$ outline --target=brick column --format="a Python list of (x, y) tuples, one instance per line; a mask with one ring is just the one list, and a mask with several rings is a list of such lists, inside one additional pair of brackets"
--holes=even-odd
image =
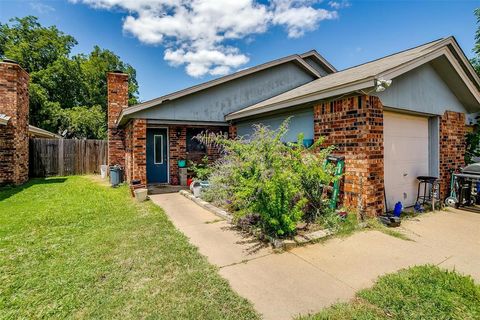
[(229, 138), (231, 139), (235, 139), (237, 136), (237, 126), (233, 124), (230, 123), (228, 130)]
[(29, 95), (28, 90), (29, 76), (27, 72), (20, 67), (17, 63), (11, 62), (0, 62), (0, 114), (4, 114), (9, 119), (6, 125), (0, 125), (0, 185), (7, 184), (20, 185), (28, 180), (29, 148), (28, 134), (29, 114)]
[(132, 143), (133, 147), (132, 166), (133, 173), (132, 174), (133, 179), (137, 179), (141, 181), (142, 185), (147, 183), (146, 172), (146, 143), (147, 125), (147, 121), (144, 119), (133, 119), (133, 128)]
[(131, 180), (140, 180), (143, 185), (147, 184), (146, 171), (146, 143), (147, 123), (146, 119), (133, 119), (125, 126), (125, 173), (127, 182), (131, 183)]
[(440, 176), (440, 196), (443, 201), (448, 195), (451, 175), (450, 172), (451, 169), (456, 169), (465, 165), (464, 159), (466, 147), (465, 135), (466, 133), (465, 114), (451, 111), (446, 111), (440, 119), (440, 129), (439, 127), (440, 141), (439, 160), (440, 166), (439, 170)]
[(379, 98), (361, 95), (328, 102), (324, 102), (314, 107), (314, 131), (316, 140), (322, 136), (325, 137), (324, 145), (333, 145), (337, 147), (333, 154), (345, 156), (345, 173), (343, 187), (343, 204), (362, 211), (369, 216), (381, 215), (384, 210), (384, 165), (383, 132), (383, 107)]
[(169, 126), (169, 163), (170, 183), (174, 185), (179, 184), (179, 170), (177, 161), (182, 159), (186, 159), (186, 126)]
[(122, 128), (117, 128), (117, 121), (122, 109), (128, 107), (128, 75), (120, 72), (109, 72), (107, 75), (107, 102), (108, 108), (107, 112), (108, 134), (108, 165), (119, 165), (125, 168), (125, 147), (124, 142), (125, 136), (125, 132)]

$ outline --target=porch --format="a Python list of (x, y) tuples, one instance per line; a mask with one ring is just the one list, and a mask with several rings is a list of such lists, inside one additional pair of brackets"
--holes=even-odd
[[(192, 163), (212, 162), (219, 158), (220, 154), (218, 148), (208, 147), (193, 137), (206, 132), (211, 133), (221, 133), (228, 134), (228, 124), (224, 123), (164, 122), (156, 120), (134, 119), (125, 127), (125, 178), (129, 183), (133, 180), (139, 180), (142, 185), (147, 185), (149, 192), (153, 194), (177, 191), (187, 186), (187, 180), (193, 177), (195, 173), (190, 169)], [(179, 186), (179, 188), (172, 188), (172, 186)]]

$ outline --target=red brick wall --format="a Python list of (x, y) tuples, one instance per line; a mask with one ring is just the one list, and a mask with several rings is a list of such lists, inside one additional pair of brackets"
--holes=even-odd
[(233, 124), (230, 124), (228, 130), (229, 134), (229, 138), (231, 139), (235, 139), (237, 136), (237, 126)]
[[(213, 132), (219, 132), (226, 129), (225, 127), (207, 126), (184, 126), (169, 125), (169, 162), (170, 184), (179, 184), (179, 175), (178, 160), (184, 159), (188, 159), (187, 150), (187, 128), (191, 127), (200, 128)], [(207, 154), (209, 162), (213, 162), (220, 157), (220, 153), (218, 149), (210, 147), (211, 148), (207, 148)], [(179, 135), (176, 135), (178, 131)]]
[(119, 165), (123, 167), (125, 166), (125, 144), (124, 146), (125, 133), (124, 129), (118, 129), (116, 121), (117, 121), (122, 109), (128, 107), (128, 75), (123, 73), (111, 72), (107, 74), (107, 102), (108, 106), (107, 110), (108, 126), (108, 165)]
[(147, 121), (144, 119), (132, 119), (125, 127), (125, 173), (127, 182), (131, 183), (131, 180), (140, 180), (142, 185), (147, 183), (146, 172), (146, 139)]
[(13, 63), (0, 62), (0, 113), (11, 117), (6, 126), (0, 124), (0, 184), (22, 184), (28, 180), (28, 165), (29, 157), (28, 134), (29, 112), (29, 100), (28, 87), (29, 77), (28, 73), (17, 64)]
[(343, 201), (344, 205), (356, 208), (371, 216), (382, 214), (384, 209), (384, 160), (383, 137), (383, 107), (379, 98), (371, 96), (353, 96), (334, 101), (322, 103), (314, 107), (314, 128), (315, 140), (322, 136), (325, 137), (325, 145), (333, 145), (337, 147), (333, 154), (345, 156), (345, 173), (343, 187)]
[(451, 176), (450, 171), (452, 169), (456, 169), (465, 165), (464, 159), (466, 146), (465, 138), (466, 130), (464, 114), (451, 111), (446, 111), (444, 115), (440, 118), (440, 135), (439, 139), (440, 145), (440, 169), (440, 194), (442, 201), (448, 194)]
[(186, 159), (186, 126), (169, 126), (168, 130), (169, 138), (169, 165), (170, 183), (175, 185), (179, 184), (179, 170), (177, 161), (182, 159)]

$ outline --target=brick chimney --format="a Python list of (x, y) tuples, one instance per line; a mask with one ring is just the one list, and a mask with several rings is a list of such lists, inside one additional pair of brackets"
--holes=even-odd
[(29, 146), (28, 135), (29, 113), (29, 96), (28, 89), (29, 77), (28, 73), (15, 62), (10, 60), (4, 60), (0, 65), (0, 112), (2, 119), (0, 125), (0, 185), (11, 184), (18, 185), (28, 181)]
[(125, 134), (125, 130), (117, 128), (117, 121), (122, 110), (128, 106), (128, 74), (117, 71), (107, 73), (107, 102), (108, 108), (107, 112), (108, 130), (108, 165), (120, 165), (123, 169), (125, 166), (125, 146), (124, 142)]

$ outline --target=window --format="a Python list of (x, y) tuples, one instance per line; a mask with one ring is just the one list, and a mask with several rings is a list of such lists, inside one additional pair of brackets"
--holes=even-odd
[(163, 135), (154, 135), (154, 163), (157, 164), (163, 164), (164, 160), (163, 147)]
[(206, 130), (202, 128), (187, 128), (186, 134), (187, 142), (186, 151), (190, 153), (206, 153), (206, 146), (200, 142), (196, 139), (193, 138)]

